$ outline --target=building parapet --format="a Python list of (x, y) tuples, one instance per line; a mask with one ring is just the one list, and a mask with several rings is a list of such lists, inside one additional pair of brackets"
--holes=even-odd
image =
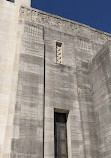
[[(20, 19), (24, 19), (31, 22), (37, 23), (51, 29), (55, 30), (72, 35), (73, 36), (81, 36), (85, 38), (89, 39), (93, 41), (97, 40), (97, 36), (101, 39), (96, 42), (96, 43), (100, 43), (101, 40), (101, 44), (103, 44), (108, 40), (110, 40), (111, 38), (111, 34), (91, 28), (91, 27), (84, 24), (79, 23), (74, 21), (63, 18), (52, 14), (47, 13), (43, 11), (37, 10), (39, 9), (28, 8), (21, 6), (20, 11)], [(105, 42), (103, 42), (104, 40)]]

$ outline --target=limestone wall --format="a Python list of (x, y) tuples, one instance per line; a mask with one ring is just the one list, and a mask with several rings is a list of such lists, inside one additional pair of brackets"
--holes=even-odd
[[(84, 153), (83, 140), (81, 125), (80, 108), (78, 98), (77, 86), (76, 69), (76, 58), (75, 56), (76, 54), (74, 46), (74, 41), (73, 36), (49, 29), (45, 29), (44, 35), (45, 41), (46, 71), (45, 79), (46, 83), (45, 108), (45, 158), (53, 157), (54, 158), (54, 112), (57, 108), (61, 113), (61, 110), (65, 110), (69, 111), (68, 118), (67, 126), (68, 132), (67, 131), (68, 141), (68, 156), (71, 157), (84, 157)], [(56, 41), (61, 41), (62, 43), (63, 48), (62, 57), (62, 64), (57, 64), (56, 61)]]
[(44, 79), (44, 52), (43, 31), (43, 27), (37, 25), (33, 25), (28, 22), (26, 22), (22, 25), (24, 25), (24, 33), (22, 36), (21, 46), (20, 53), (20, 60), (18, 78), (18, 82), (16, 99), (15, 110), (14, 118), (12, 143), (11, 148), (11, 157), (21, 157), (25, 158), (30, 157), (34, 157), (32, 158), (38, 157), (42, 158), (43, 156), (43, 101)]
[[(109, 82), (109, 76), (106, 75), (107, 64), (110, 65), (110, 55), (105, 46), (104, 59), (104, 66), (102, 66), (103, 62), (99, 61), (96, 65), (96, 56), (93, 60), (95, 60), (89, 72), (89, 63), (95, 55), (111, 37), (111, 35), (94, 29), (88, 26), (81, 24), (31, 8), (21, 7), (19, 14), (17, 8), (13, 4), (2, 0), (0, 3), (0, 12), (2, 16), (0, 16), (0, 35), (1, 33), (0, 42), (1, 51), (0, 54), (0, 71), (1, 75), (0, 82), (0, 96), (1, 100), (0, 113), (0, 135), (1, 133), (0, 142), (0, 158), (12, 158), (21, 157), (25, 158), (29, 157), (34, 158), (38, 157), (43, 158), (43, 146), (44, 148), (44, 154), (45, 158), (54, 158), (54, 110), (67, 111), (68, 113), (67, 131), (68, 139), (68, 154), (69, 158), (99, 158), (104, 155), (107, 158), (110, 154), (110, 150), (107, 149), (108, 143), (102, 143), (102, 136), (106, 136), (101, 132), (105, 116), (108, 120), (109, 119), (104, 112), (98, 108), (103, 108), (101, 102), (97, 103), (96, 97), (105, 90), (106, 93), (105, 98), (109, 97), (105, 104), (107, 105), (106, 112), (107, 113), (110, 98), (109, 93), (110, 89)], [(56, 64), (56, 42), (61, 42), (63, 46), (62, 59), (62, 64)], [(106, 87), (106, 82), (101, 86), (104, 90), (99, 92), (98, 89), (94, 90), (98, 84), (98, 80), (102, 79), (107, 76), (104, 81), (108, 81)], [(104, 69), (104, 73), (101, 77), (101, 71), (99, 71), (99, 64)], [(92, 73), (94, 68), (95, 73), (93, 76)], [(105, 155), (105, 149), (109, 155)], [(90, 71), (92, 76), (90, 81)], [(97, 75), (101, 79), (96, 79)], [(99, 115), (99, 109), (102, 112)], [(29, 6), (29, 2), (25, 4)], [(96, 86), (92, 86), (93, 82)], [(98, 114), (100, 118), (98, 122)], [(106, 132), (108, 136), (107, 138), (109, 138), (108, 132)], [(106, 149), (102, 147), (106, 145)], [(43, 134), (43, 128), (44, 130), (44, 137)]]
[[(74, 22), (34, 9), (21, 7), (19, 21), (24, 24), (24, 31), (22, 38), (20, 53), (20, 60), (18, 80), (17, 96), (15, 108), (13, 137), (12, 140), (11, 157), (15, 157), (19, 156), (24, 157), (43, 157), (43, 146), (44, 148), (44, 154), (45, 158), (54, 158), (54, 111), (56, 110), (68, 112), (67, 132), (68, 138), (68, 156), (73, 158), (77, 157), (95, 158), (100, 158), (99, 148), (97, 134), (97, 126), (95, 116), (95, 107), (96, 105), (93, 98), (92, 88), (90, 82), (89, 63), (94, 56), (101, 48), (106, 41), (110, 39), (110, 34), (98, 31), (87, 26)], [(56, 42), (62, 42), (63, 47), (62, 60), (62, 64), (56, 64)], [(45, 114), (43, 118), (43, 111), (45, 107)], [(43, 128), (44, 130), (44, 138), (43, 135)]]
[(110, 158), (111, 156), (111, 117), (111, 108), (110, 110), (111, 102), (111, 95), (110, 97), (111, 89), (111, 47), (110, 49), (111, 42), (106, 43), (103, 47), (97, 54), (93, 59), (90, 65), (91, 78), (91, 82), (92, 90), (94, 101), (94, 105), (96, 120), (96, 124), (98, 137), (100, 156), (102, 158)]
[[(10, 153), (11, 143), (13, 124), (13, 120), (15, 103), (16, 94), (17, 78), (18, 74), (17, 66), (19, 58), (19, 47), (21, 38), (20, 37), (22, 33), (22, 27), (18, 26), (19, 10), (21, 5), (20, 1), (16, 0), (14, 4), (8, 1), (4, 0), (0, 0), (0, 158), (2, 157), (6, 158), (9, 157)], [(27, 6), (29, 6), (29, 3), (27, 3)]]

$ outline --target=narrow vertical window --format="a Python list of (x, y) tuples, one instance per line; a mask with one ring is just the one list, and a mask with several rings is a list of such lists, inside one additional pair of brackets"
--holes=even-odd
[(62, 64), (62, 43), (58, 42), (56, 42), (56, 61), (58, 64)]
[(67, 117), (65, 113), (59, 113), (55, 112), (54, 115), (54, 130), (55, 134), (54, 132), (55, 142), (55, 158), (68, 158), (67, 145), (67, 129), (66, 127)]

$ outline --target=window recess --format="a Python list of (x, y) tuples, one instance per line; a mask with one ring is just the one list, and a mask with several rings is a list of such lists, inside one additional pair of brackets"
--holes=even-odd
[(66, 127), (67, 119), (67, 114), (65, 113), (60, 113), (54, 112), (54, 130), (55, 146), (55, 158), (68, 158), (67, 143), (67, 125)]

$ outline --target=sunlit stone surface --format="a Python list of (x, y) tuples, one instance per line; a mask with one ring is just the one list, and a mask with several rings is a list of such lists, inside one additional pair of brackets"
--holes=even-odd
[(54, 135), (54, 112), (65, 113), (67, 114), (67, 140), (68, 158), (111, 158), (111, 76), (111, 35), (94, 29), (88, 26), (53, 15), (44, 12), (36, 9), (30, 8), (30, 0), (15, 0), (14, 3), (9, 0), (0, 0), (0, 158), (44, 158), (55, 158)]

